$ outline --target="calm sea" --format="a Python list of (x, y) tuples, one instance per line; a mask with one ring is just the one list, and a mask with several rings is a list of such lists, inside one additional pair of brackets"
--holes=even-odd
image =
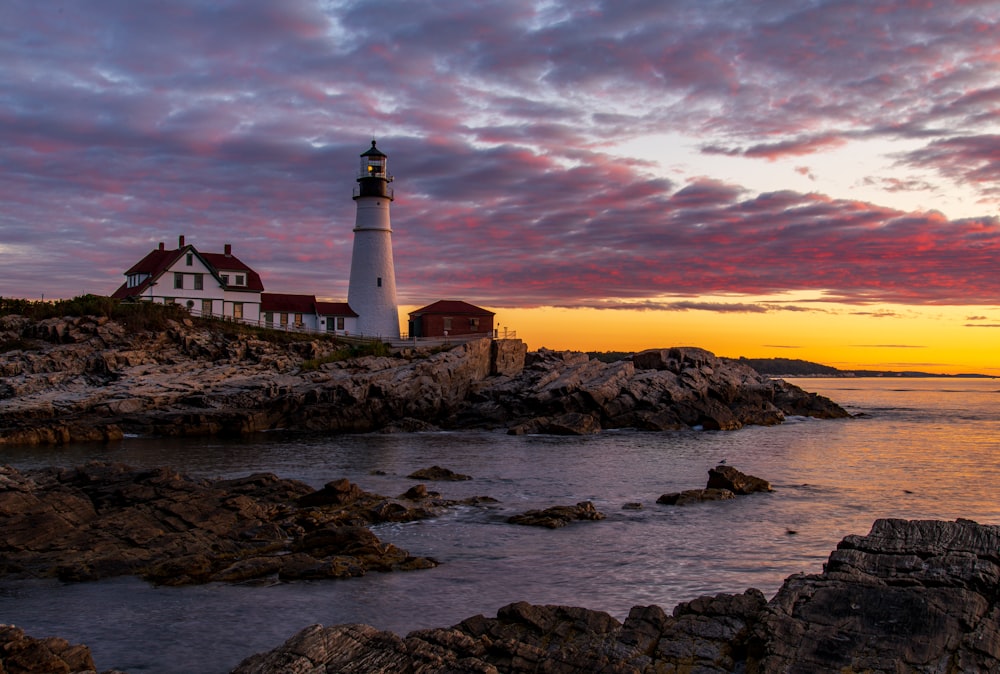
[[(499, 607), (514, 601), (584, 606), (624, 618), (633, 605), (659, 604), (666, 609), (702, 594), (759, 588), (770, 598), (788, 574), (817, 571), (843, 535), (868, 532), (873, 519), (884, 517), (952, 519), (961, 517), (1000, 525), (1000, 379), (794, 379), (803, 388), (830, 396), (860, 417), (831, 421), (792, 418), (782, 426), (726, 432), (609, 432), (588, 438), (515, 437), (497, 433), (449, 433), (339, 436), (291, 440), (277, 436), (248, 442), (128, 440), (114, 445), (0, 451), (0, 461), (22, 469), (46, 465), (74, 465), (93, 459), (121, 461), (137, 466), (171, 465), (201, 477), (231, 477), (265, 470), (315, 485), (345, 476), (368, 491), (398, 496), (415, 483), (404, 476), (420, 468), (437, 464), (474, 477), (471, 481), (431, 485), (449, 499), (483, 494), (500, 500), (493, 507), (462, 507), (432, 521), (376, 527), (377, 535), (418, 555), (434, 557), (442, 564), (433, 570), (371, 575), (353, 580), (246, 586), (152, 587), (130, 577), (80, 585), (40, 581), (0, 583), (0, 622), (17, 624), (35, 636), (58, 635), (91, 646), (98, 668), (162, 674), (226, 672), (248, 655), (275, 647), (307, 625), (361, 622), (402, 634), (417, 628), (452, 625), (474, 614), (494, 615)], [(708, 469), (722, 461), (772, 482), (776, 492), (680, 508), (656, 505), (661, 493), (705, 486)], [(608, 518), (551, 531), (505, 524), (506, 517), (519, 511), (591, 500)], [(631, 501), (643, 504), (642, 510), (622, 509)]]

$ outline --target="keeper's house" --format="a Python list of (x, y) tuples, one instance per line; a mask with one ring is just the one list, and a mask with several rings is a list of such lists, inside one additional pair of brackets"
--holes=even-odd
[(177, 249), (167, 250), (163, 243), (124, 273), (127, 281), (111, 295), (115, 298), (184, 305), (194, 316), (230, 318), (241, 322), (288, 330), (324, 331), (344, 335), (356, 334), (358, 316), (346, 302), (320, 302), (312, 295), (265, 293), (259, 274), (232, 254), (232, 246), (226, 243), (223, 254), (199, 252), (193, 245), (185, 244), (185, 237), (180, 235)]
[(111, 295), (118, 299), (131, 299), (183, 305), (195, 315), (226, 317), (254, 324), (260, 320), (261, 298), (264, 288), (259, 274), (232, 254), (232, 244), (226, 244), (223, 253), (204, 253), (185, 243), (184, 236), (180, 236), (177, 249), (167, 250), (163, 242), (141, 260), (125, 272), (126, 282)]
[(479, 335), (489, 337), (493, 336), (493, 323), (494, 313), (459, 300), (442, 300), (409, 313), (409, 338), (462, 336)]

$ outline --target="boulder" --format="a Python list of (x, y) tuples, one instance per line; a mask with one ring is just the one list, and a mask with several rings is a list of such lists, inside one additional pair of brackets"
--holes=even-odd
[(595, 521), (604, 519), (605, 515), (597, 510), (591, 501), (585, 501), (572, 506), (556, 506), (541, 510), (533, 510), (509, 517), (507, 521), (513, 524), (542, 527), (553, 529), (562, 527), (574, 521), (584, 520), (589, 521)]
[(708, 489), (723, 489), (728, 490), (738, 495), (745, 495), (757, 492), (769, 492), (773, 491), (769, 482), (760, 478), (745, 474), (730, 465), (720, 465), (709, 470)]
[(435, 465), (430, 467), (418, 470), (407, 476), (408, 478), (413, 479), (439, 481), (457, 481), (472, 480), (471, 476), (453, 472), (452, 470)]
[(708, 488), (706, 489), (693, 489), (680, 492), (665, 493), (657, 499), (657, 504), (670, 505), (686, 505), (699, 502), (727, 500), (734, 499), (736, 495), (730, 489)]
[(679, 492), (665, 493), (658, 498), (657, 503), (667, 505), (684, 505), (706, 501), (730, 500), (739, 495), (745, 495), (757, 492), (769, 492), (774, 490), (766, 480), (745, 474), (730, 465), (719, 465), (709, 471), (708, 482), (705, 489), (692, 489)]

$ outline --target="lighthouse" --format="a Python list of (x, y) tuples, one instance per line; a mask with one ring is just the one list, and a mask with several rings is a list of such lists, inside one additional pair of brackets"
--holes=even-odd
[(376, 147), (376, 141), (372, 140), (370, 148), (361, 155), (360, 168), (353, 197), (356, 204), (356, 217), (347, 304), (358, 314), (358, 331), (365, 336), (378, 337), (385, 340), (398, 340), (400, 336), (391, 236), (390, 205), (393, 200), (393, 192), (389, 185), (392, 179), (387, 170), (387, 156)]

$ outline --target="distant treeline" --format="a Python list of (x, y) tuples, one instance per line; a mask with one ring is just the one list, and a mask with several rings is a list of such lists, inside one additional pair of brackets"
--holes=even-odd
[(809, 376), (840, 376), (848, 373), (833, 367), (799, 359), (775, 358), (750, 358), (740, 357), (739, 362), (748, 365), (761, 374), (768, 375)]
[[(765, 375), (812, 376), (841, 376), (847, 373), (836, 368), (798, 359), (774, 358), (764, 358), (758, 359), (739, 357), (738, 362), (750, 366), (758, 372)], [(587, 352), (592, 359), (604, 362), (614, 362), (631, 358), (632, 352), (609, 351), (605, 352)]]

